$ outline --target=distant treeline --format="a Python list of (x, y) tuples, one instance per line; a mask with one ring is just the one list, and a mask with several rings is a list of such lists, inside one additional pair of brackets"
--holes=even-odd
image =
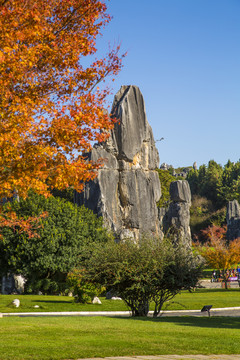
[(206, 198), (211, 201), (215, 208), (215, 209), (219, 209), (226, 205), (228, 201), (236, 199), (240, 202), (240, 161), (234, 163), (229, 160), (226, 165), (222, 166), (218, 164), (213, 160), (210, 160), (207, 166), (202, 164), (197, 171), (193, 169), (188, 173), (187, 178), (191, 189), (192, 195), (198, 195)]

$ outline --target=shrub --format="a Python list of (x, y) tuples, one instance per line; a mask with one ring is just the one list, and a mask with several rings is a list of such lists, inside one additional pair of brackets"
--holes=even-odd
[(105, 289), (104, 287), (98, 284), (95, 284), (87, 279), (86, 274), (86, 270), (84, 269), (75, 269), (67, 275), (67, 283), (72, 290), (73, 290), (75, 296), (75, 301), (82, 303), (88, 303), (92, 302), (92, 301), (95, 296), (99, 296)]
[(199, 257), (193, 254), (190, 249), (185, 247), (182, 243), (174, 244), (170, 239), (164, 238), (163, 240), (156, 238), (143, 238), (138, 245), (131, 240), (127, 240), (117, 243), (110, 241), (102, 246), (96, 246), (93, 252), (92, 256), (87, 265), (88, 275), (89, 279), (94, 282), (106, 286), (107, 290), (111, 290), (120, 296), (130, 309), (133, 316), (147, 316), (149, 309), (149, 305), (150, 301), (154, 301), (155, 305), (154, 317), (160, 313), (164, 302), (172, 298), (183, 289), (191, 290), (195, 287), (201, 274), (203, 263)]

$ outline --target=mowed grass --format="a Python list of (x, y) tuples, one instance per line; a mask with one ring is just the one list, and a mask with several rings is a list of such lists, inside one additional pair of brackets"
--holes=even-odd
[[(9, 312), (51, 312), (74, 311), (124, 311), (128, 310), (126, 306), (123, 301), (119, 300), (107, 300), (101, 297), (102, 305), (96, 304), (86, 304), (76, 303), (72, 297), (64, 296), (32, 295), (0, 295), (0, 312), (4, 313)], [(11, 303), (16, 298), (20, 300), (20, 307), (18, 308), (14, 307)], [(39, 306), (39, 308), (34, 308), (35, 305)]]
[(175, 297), (170, 303), (165, 305), (164, 309), (171, 310), (185, 310), (183, 309), (192, 310), (197, 310), (201, 309), (205, 305), (211, 305), (215, 308), (236, 307), (240, 307), (240, 289), (236, 288), (231, 289), (199, 289), (193, 292), (184, 291), (180, 294)]
[(28, 318), (0, 318), (0, 360), (56, 360), (116, 356), (152, 355), (173, 354), (240, 354), (240, 318), (206, 317), (201, 318), (191, 317), (182, 317), (154, 319), (150, 318), (143, 319), (137, 318), (80, 317)]
[[(128, 310), (123, 301), (115, 300), (107, 300), (101, 297), (102, 305), (84, 304), (75, 303), (73, 298), (65, 296), (49, 296), (27, 295), (0, 295), (0, 312), (4, 313), (9, 312), (31, 312), (66, 311), (124, 311)], [(235, 307), (240, 306), (240, 289), (236, 288), (237, 289), (199, 289), (192, 293), (185, 291), (178, 295), (170, 302), (164, 306), (163, 310), (200, 310), (205, 305), (211, 305), (215, 308), (226, 307)], [(15, 308), (11, 303), (14, 298), (18, 298), (20, 301), (20, 308)], [(38, 305), (40, 308), (34, 308), (34, 305)], [(153, 305), (149, 308), (153, 310)]]

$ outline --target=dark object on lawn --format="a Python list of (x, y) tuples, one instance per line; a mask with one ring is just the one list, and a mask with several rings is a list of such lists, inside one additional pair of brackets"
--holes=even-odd
[(207, 310), (209, 318), (210, 316), (210, 310), (212, 307), (212, 305), (207, 305), (203, 306), (203, 308), (201, 310), (201, 312), (206, 312)]

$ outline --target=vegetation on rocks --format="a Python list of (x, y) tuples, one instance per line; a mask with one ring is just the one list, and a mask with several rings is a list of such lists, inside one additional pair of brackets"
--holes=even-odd
[(170, 201), (170, 195), (169, 191), (171, 182), (176, 181), (176, 178), (170, 174), (170, 172), (165, 170), (159, 169), (157, 169), (161, 186), (161, 197), (157, 204), (158, 207), (166, 207), (169, 205)]

